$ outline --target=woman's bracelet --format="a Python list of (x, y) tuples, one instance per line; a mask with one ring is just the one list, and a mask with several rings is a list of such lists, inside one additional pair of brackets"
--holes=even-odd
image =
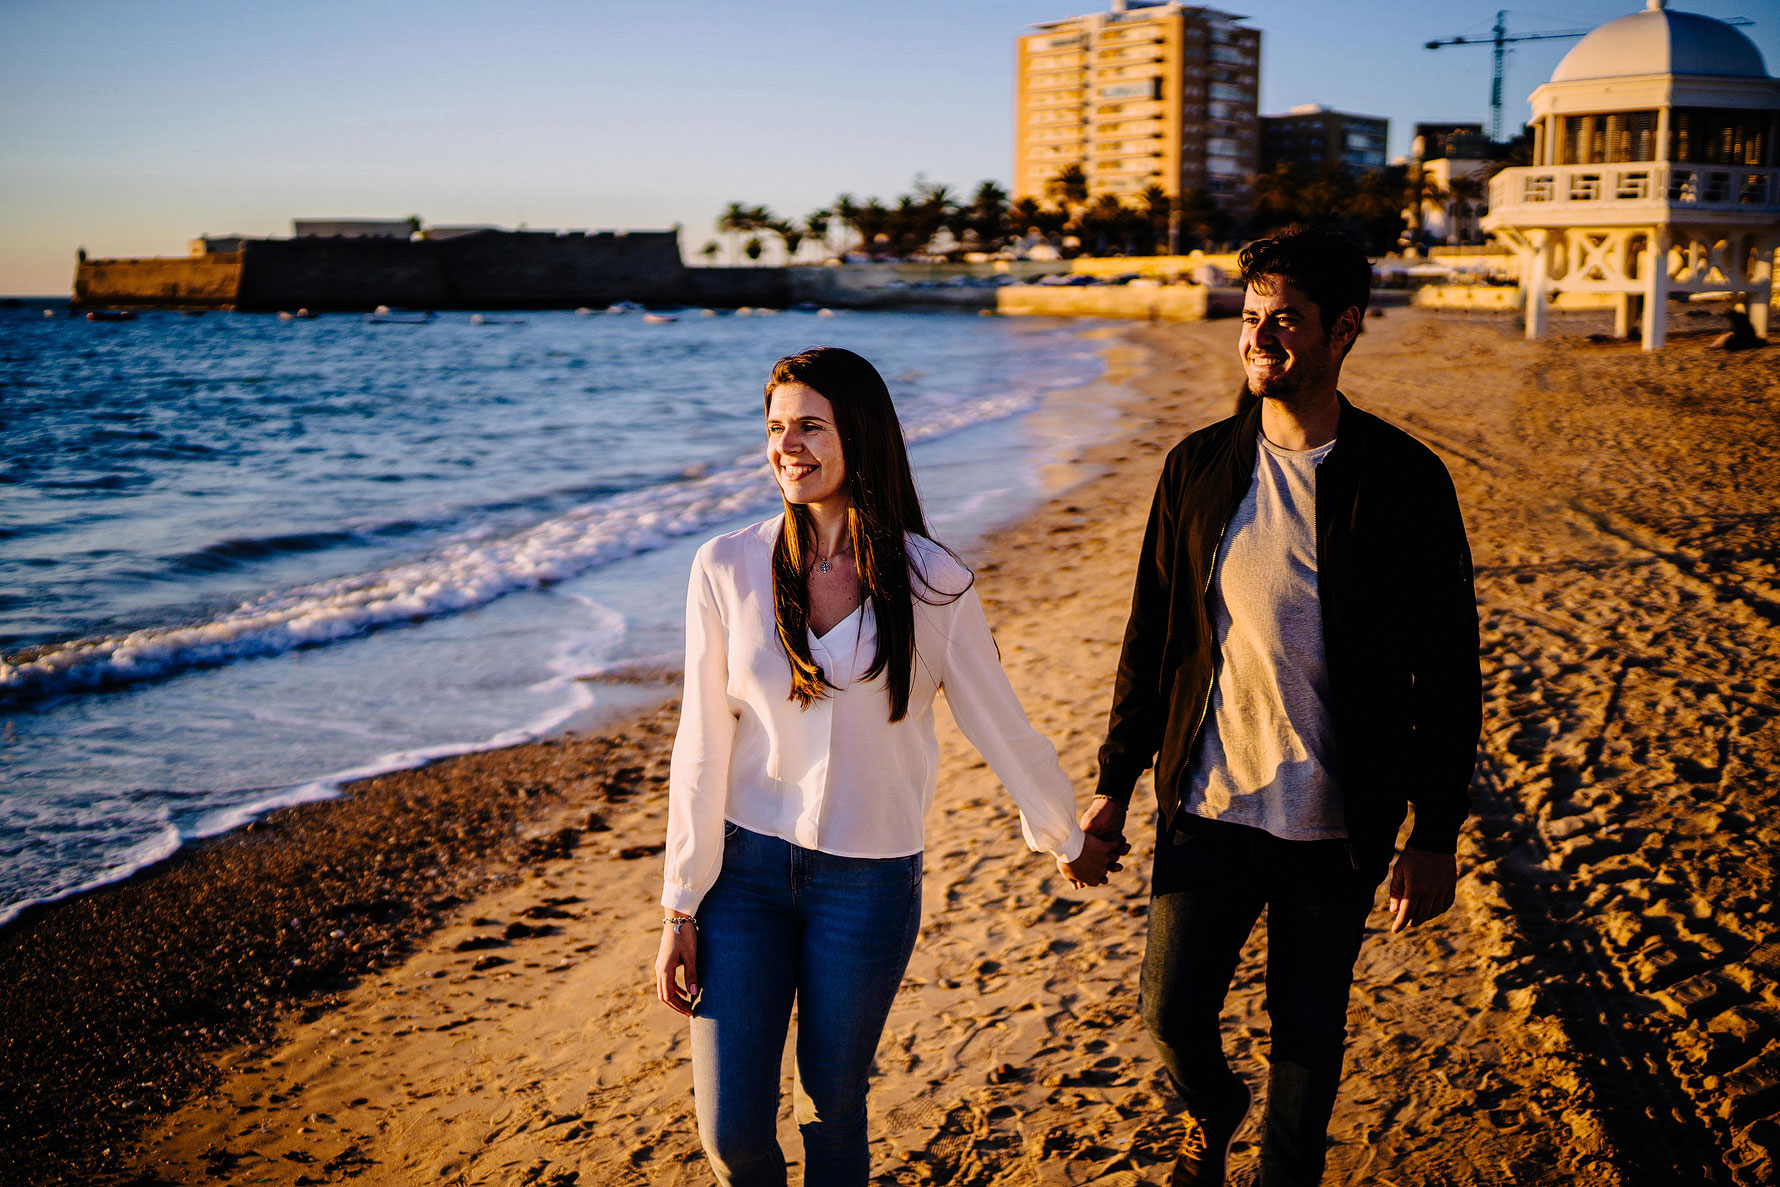
[(675, 935), (681, 934), (682, 925), (691, 924), (695, 933), (698, 929), (698, 924), (696, 918), (689, 916), (663, 916), (662, 925), (671, 927)]

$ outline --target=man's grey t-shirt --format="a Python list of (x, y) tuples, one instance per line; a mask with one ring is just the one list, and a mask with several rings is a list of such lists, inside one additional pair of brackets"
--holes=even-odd
[(1183, 805), (1194, 814), (1262, 829), (1286, 840), (1314, 840), (1346, 836), (1338, 792), (1332, 772), (1334, 735), (1327, 702), (1328, 688), (1318, 587), (1315, 521), (1315, 473), (1335, 442), (1307, 451), (1284, 451), (1257, 433), (1257, 462), (1248, 491), (1226, 529), (1212, 579), (1213, 614), (1220, 647), (1220, 665), (1197, 756), (1188, 776)]

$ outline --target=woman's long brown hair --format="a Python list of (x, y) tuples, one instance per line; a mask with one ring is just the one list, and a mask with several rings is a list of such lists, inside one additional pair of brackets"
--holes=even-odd
[[(907, 534), (930, 538), (908, 459), (904, 437), (885, 383), (874, 367), (860, 355), (837, 347), (816, 347), (777, 361), (764, 388), (768, 413), (774, 389), (785, 384), (803, 384), (825, 397), (833, 408), (850, 501), (847, 529), (861, 583), (872, 600), (877, 629), (877, 649), (865, 680), (884, 674), (889, 700), (889, 721), (901, 721), (907, 714), (915, 652), (913, 598), (952, 600), (965, 591), (934, 591), (908, 554)], [(774, 601), (777, 631), (792, 668), (791, 698), (807, 709), (830, 687), (808, 644), (809, 595), (806, 575), (808, 552), (815, 538), (813, 518), (804, 506), (788, 502), (773, 556)]]

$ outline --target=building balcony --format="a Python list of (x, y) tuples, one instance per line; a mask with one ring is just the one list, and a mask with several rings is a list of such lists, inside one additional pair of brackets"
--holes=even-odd
[(1129, 163), (1135, 161), (1147, 162), (1160, 159), (1165, 155), (1159, 148), (1146, 147), (1140, 148), (1108, 149), (1096, 145), (1088, 155), (1096, 162), (1106, 162), (1111, 167), (1129, 167)]
[(1500, 226), (1600, 226), (1668, 222), (1773, 222), (1780, 214), (1780, 170), (1658, 162), (1623, 162), (1604, 164), (1506, 168), (1490, 181), (1489, 212), (1483, 223), (1485, 230)]

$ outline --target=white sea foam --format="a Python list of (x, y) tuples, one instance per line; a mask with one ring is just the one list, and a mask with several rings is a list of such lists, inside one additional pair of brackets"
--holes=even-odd
[[(599, 626), (590, 635), (566, 641), (549, 663), (552, 675), (532, 686), (536, 692), (554, 690), (561, 694), (552, 706), (531, 720), (478, 741), (440, 744), (397, 750), (322, 777), (284, 786), (248, 790), (209, 809), (172, 818), (173, 800), (134, 804), (134, 809), (107, 804), (96, 823), (114, 836), (82, 850), (48, 848), (24, 852), (0, 889), (0, 928), (32, 906), (51, 903), (124, 880), (170, 857), (188, 843), (230, 832), (279, 809), (336, 798), (349, 783), (469, 753), (512, 746), (549, 735), (594, 703), (594, 694), (581, 680), (591, 662), (597, 671), (624, 642), (625, 624), (618, 615), (580, 595), (570, 595), (592, 613)], [(57, 820), (46, 804), (14, 802), (0, 816), (0, 831), (66, 833), (76, 823), (66, 817)], [(677, 656), (662, 656), (660, 662), (677, 662)]]
[[(20, 662), (0, 662), (0, 707), (18, 707), (58, 695), (155, 679), (187, 669), (343, 640), (376, 628), (466, 610), (511, 593), (560, 581), (600, 565), (646, 551), (771, 502), (772, 479), (755, 452), (708, 473), (628, 492), (587, 504), (504, 538), (460, 540), (423, 559), (364, 574), (331, 579), (261, 596), (203, 623), (142, 629), (118, 636), (77, 640), (52, 646)], [(929, 440), (1032, 408), (1036, 395), (1010, 393), (930, 406), (904, 427), (909, 443)]]

